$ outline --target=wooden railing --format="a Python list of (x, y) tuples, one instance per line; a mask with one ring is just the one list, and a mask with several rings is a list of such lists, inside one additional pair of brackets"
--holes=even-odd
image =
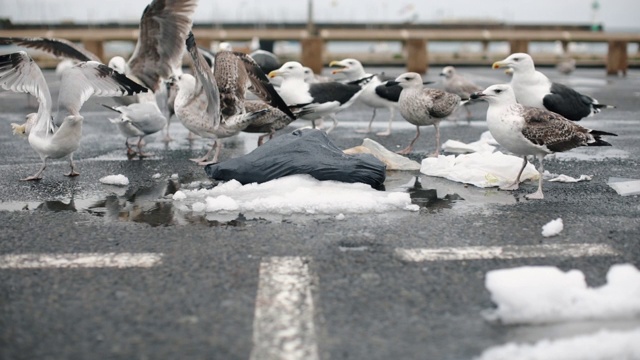
[[(608, 43), (608, 53), (606, 59), (606, 74), (626, 74), (629, 65), (627, 49), (628, 43), (640, 43), (640, 33), (615, 33), (578, 30), (565, 31), (559, 30), (520, 30), (498, 29), (486, 30), (460, 29), (418, 29), (414, 28), (400, 29), (382, 29), (320, 28), (313, 34), (309, 33), (306, 28), (274, 28), (264, 29), (248, 28), (195, 28), (194, 33), (199, 43), (205, 45), (213, 41), (247, 41), (255, 37), (265, 40), (287, 40), (300, 41), (302, 49), (301, 61), (316, 71), (322, 70), (326, 41), (399, 41), (403, 42), (407, 55), (406, 65), (408, 70), (423, 73), (428, 70), (428, 60), (427, 45), (429, 41), (442, 42), (462, 41), (469, 42), (480, 42), (485, 53), (492, 41), (509, 42), (511, 52), (528, 52), (529, 42), (550, 42), (561, 41), (565, 49), (570, 42)], [(63, 38), (73, 41), (80, 41), (89, 50), (93, 52), (104, 60), (104, 41), (136, 41), (139, 33), (138, 29), (124, 28), (101, 28), (18, 29), (0, 30), (0, 36), (47, 37)]]

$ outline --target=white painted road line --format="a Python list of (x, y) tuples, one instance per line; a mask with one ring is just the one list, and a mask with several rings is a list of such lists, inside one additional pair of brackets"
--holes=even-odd
[(399, 248), (395, 249), (395, 253), (401, 260), (411, 262), (434, 261), (475, 260), (486, 259), (511, 259), (545, 257), (580, 257), (603, 256), (615, 256), (620, 254), (617, 251), (608, 245), (602, 244), (543, 244), (541, 245), (505, 246), (485, 247), (487, 246), (458, 247), (405, 249)]
[(314, 319), (314, 308), (311, 289), (312, 283), (306, 258), (297, 257), (273, 257), (262, 261), (260, 266), (258, 287), (253, 327), (253, 348), (250, 356), (251, 360), (273, 359), (292, 360), (319, 360)]
[(0, 256), (0, 269), (25, 269), (48, 268), (122, 268), (139, 267), (148, 268), (156, 265), (160, 263), (163, 255), (158, 253), (61, 253), (59, 254), (9, 254)]

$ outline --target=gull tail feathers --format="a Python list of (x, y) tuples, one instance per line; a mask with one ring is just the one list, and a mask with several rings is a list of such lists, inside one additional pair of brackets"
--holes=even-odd
[(593, 140), (588, 142), (587, 145), (590, 146), (612, 146), (611, 144), (601, 139), (601, 136), (619, 136), (616, 134), (598, 130), (590, 130), (589, 133), (593, 138)]

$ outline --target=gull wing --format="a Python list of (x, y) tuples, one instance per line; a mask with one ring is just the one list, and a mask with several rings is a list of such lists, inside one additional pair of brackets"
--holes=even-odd
[[(201, 91), (203, 91), (208, 103), (206, 111), (215, 128), (220, 124), (220, 95), (219, 90), (211, 69), (196, 44), (193, 34), (190, 32), (186, 41), (187, 50), (192, 59), (192, 63), (196, 79), (202, 88)], [(198, 90), (198, 86), (196, 84), (196, 90)]]
[(162, 78), (168, 78), (172, 73), (172, 69), (178, 67), (181, 63), (185, 40), (192, 26), (192, 17), (198, 0), (154, 0), (144, 10), (139, 27), (140, 33), (139, 38), (133, 53), (128, 62), (130, 74), (139, 79), (154, 92), (158, 90)]
[(39, 103), (38, 114), (38, 118), (45, 117), (48, 119), (46, 128), (53, 131), (53, 125), (51, 117), (52, 102), (49, 89), (41, 70), (35, 62), (23, 51), (0, 56), (0, 85), (3, 89), (17, 92), (28, 93), (36, 97)]
[(17, 45), (47, 52), (57, 57), (66, 58), (81, 61), (101, 61), (95, 54), (65, 39), (46, 38), (38, 37), (31, 38), (21, 37), (0, 37), (0, 45)]
[(270, 105), (280, 110), (292, 119), (296, 119), (296, 118), (287, 105), (277, 92), (256, 61), (248, 55), (243, 53), (235, 52), (233, 53), (241, 60), (251, 85), (251, 90), (261, 99)]
[(58, 106), (65, 109), (71, 114), (78, 115), (83, 104), (92, 96), (110, 97), (132, 95), (144, 92), (148, 92), (148, 89), (105, 65), (94, 61), (80, 63), (67, 70), (62, 74)]

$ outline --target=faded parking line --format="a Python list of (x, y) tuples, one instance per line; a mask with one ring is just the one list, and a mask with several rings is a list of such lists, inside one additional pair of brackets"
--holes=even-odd
[(620, 255), (617, 251), (608, 245), (602, 244), (543, 244), (539, 245), (505, 246), (495, 246), (491, 247), (485, 246), (430, 248), (422, 248), (408, 249), (398, 248), (394, 250), (397, 257), (404, 261), (412, 262), (433, 261), (475, 260), (488, 259), (511, 259), (545, 257), (579, 257), (602, 256), (613, 256)]
[(48, 268), (123, 268), (140, 267), (147, 268), (160, 264), (163, 254), (157, 253), (61, 253), (59, 254), (9, 254), (0, 256), (0, 269), (25, 269)]
[(292, 360), (303, 359), (314, 360), (319, 359), (314, 319), (314, 307), (311, 290), (312, 282), (308, 267), (308, 260), (300, 257), (272, 257), (262, 261), (260, 265), (258, 289), (257, 293), (253, 326), (253, 346), (250, 357), (251, 360), (270, 359), (283, 359)]

